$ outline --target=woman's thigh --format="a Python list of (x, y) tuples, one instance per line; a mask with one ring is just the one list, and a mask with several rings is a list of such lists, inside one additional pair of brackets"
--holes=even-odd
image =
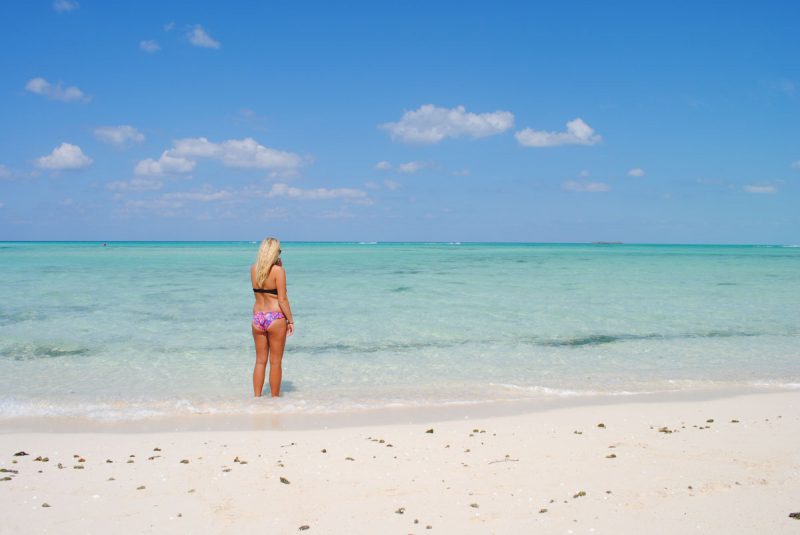
[(266, 332), (266, 336), (269, 348), (269, 357), (270, 361), (280, 362), (284, 350), (287, 332), (286, 322), (282, 320), (278, 320), (269, 327)]
[(267, 333), (268, 332), (257, 329), (253, 326), (252, 330), (255, 346), (257, 361), (261, 363), (266, 364), (269, 351), (269, 345)]

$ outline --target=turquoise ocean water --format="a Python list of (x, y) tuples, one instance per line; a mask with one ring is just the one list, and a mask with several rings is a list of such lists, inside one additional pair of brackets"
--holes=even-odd
[(283, 243), (283, 257), (298, 332), (288, 341), (284, 364), (284, 396), (277, 400), (251, 398), (251, 375), (254, 356), (250, 326), (252, 300), (248, 269), (256, 254), (256, 243), (28, 243), (0, 242), (0, 419), (33, 416), (77, 416), (104, 419), (122, 419), (194, 413), (325, 413), (377, 407), (419, 406), (733, 387), (800, 388), (800, 248), (789, 246), (672, 246), (668, 245)]

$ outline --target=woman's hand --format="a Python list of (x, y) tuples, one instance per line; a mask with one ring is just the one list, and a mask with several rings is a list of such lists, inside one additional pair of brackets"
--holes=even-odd
[(287, 332), (288, 336), (292, 336), (294, 331), (294, 326), (293, 322), (287, 322)]

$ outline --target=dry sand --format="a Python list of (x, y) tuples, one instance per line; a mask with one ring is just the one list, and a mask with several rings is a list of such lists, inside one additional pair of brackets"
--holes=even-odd
[(694, 401), (641, 402), (573, 407), (508, 416), (411, 424), (376, 425), (308, 430), (62, 433), (1, 433), (0, 443), (0, 479), (0, 491), (1, 533), (242, 533), (253, 530), (266, 533), (499, 533), (680, 533), (761, 534), (800, 533), (800, 521), (788, 516), (800, 509), (800, 391)]

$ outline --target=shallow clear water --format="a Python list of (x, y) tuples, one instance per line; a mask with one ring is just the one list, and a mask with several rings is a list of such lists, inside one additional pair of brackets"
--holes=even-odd
[(55, 415), (125, 418), (198, 412), (321, 412), (373, 407), (461, 403), (571, 395), (615, 394), (751, 385), (800, 386), (800, 248), (771, 246), (564, 245), (552, 244), (361, 244), (283, 243), (283, 254), (297, 329), (284, 358), (284, 396), (277, 400), (251, 398), (251, 375), (254, 356), (249, 324), (252, 301), (248, 269), (258, 245), (248, 243), (67, 243), (0, 243), (0, 417)]

